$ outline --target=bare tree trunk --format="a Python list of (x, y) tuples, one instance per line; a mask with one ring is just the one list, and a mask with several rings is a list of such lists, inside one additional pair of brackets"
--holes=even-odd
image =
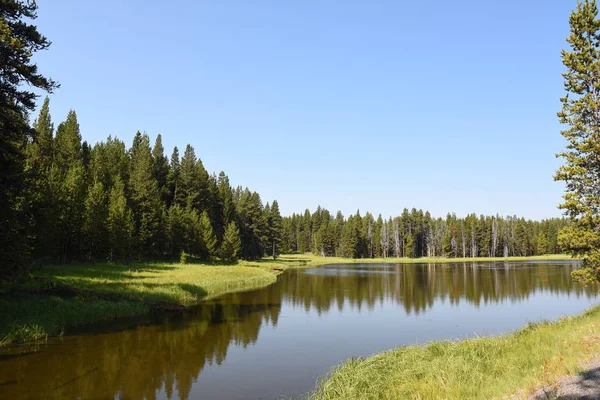
[(393, 220), (394, 236), (394, 244), (395, 256), (397, 257), (401, 257), (401, 250), (399, 230), (399, 225), (397, 220)]
[(494, 257), (496, 253), (496, 249), (498, 244), (498, 226), (497, 219), (493, 217), (492, 226), (492, 242), (490, 251), (489, 255), (490, 257)]

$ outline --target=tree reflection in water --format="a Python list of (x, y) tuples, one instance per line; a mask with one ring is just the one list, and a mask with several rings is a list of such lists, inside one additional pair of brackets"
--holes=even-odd
[(333, 309), (343, 313), (374, 309), (378, 304), (394, 303), (408, 314), (424, 313), (440, 300), (458, 306), (462, 301), (479, 306), (491, 303), (520, 302), (541, 292), (591, 297), (595, 296), (597, 287), (584, 287), (571, 281), (570, 274), (575, 264), (560, 265), (548, 263), (488, 263), (475, 265), (461, 264), (356, 265), (332, 266), (309, 270), (290, 271), (280, 277), (277, 283), (263, 289), (228, 295), (203, 304), (190, 312), (153, 316), (152, 320), (134, 323), (126, 329), (112, 332), (73, 335), (38, 346), (20, 346), (0, 352), (0, 398), (99, 399), (144, 399), (169, 398), (188, 399), (192, 386), (205, 367), (224, 362), (230, 346), (247, 347), (257, 341), (260, 330), (266, 326), (276, 328), (282, 305), (300, 307), (323, 316)]

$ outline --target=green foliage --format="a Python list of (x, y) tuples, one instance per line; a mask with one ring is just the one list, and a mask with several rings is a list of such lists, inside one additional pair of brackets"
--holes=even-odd
[(130, 258), (131, 243), (134, 231), (134, 224), (133, 215), (131, 211), (127, 206), (123, 182), (117, 177), (109, 196), (107, 223), (108, 238), (109, 246), (109, 257), (111, 261), (126, 261)]
[(85, 207), (83, 223), (84, 246), (88, 259), (93, 260), (101, 260), (106, 258), (107, 248), (106, 239), (107, 235), (108, 201), (102, 182), (96, 182), (94, 185), (90, 186), (87, 197), (85, 201)]
[(180, 253), (180, 255), (179, 260), (180, 264), (188, 264), (189, 262), (189, 254), (182, 250)]
[(600, 277), (600, 197), (598, 191), (600, 184), (600, 146), (600, 100), (598, 96), (600, 85), (600, 44), (600, 23), (596, 0), (585, 0), (579, 2), (570, 17), (570, 34), (567, 40), (571, 50), (562, 50), (562, 59), (567, 71), (563, 73), (564, 87), (567, 93), (561, 100), (562, 110), (558, 113), (559, 121), (567, 127), (561, 133), (567, 141), (566, 150), (557, 154), (564, 159), (564, 163), (555, 174), (555, 179), (566, 182), (566, 191), (563, 202), (560, 206), (575, 222), (561, 233), (560, 240), (563, 247), (572, 254), (583, 257), (583, 270), (574, 273), (574, 277), (584, 281), (597, 281)]
[(157, 244), (160, 232), (161, 220), (162, 213), (161, 208), (161, 200), (157, 182), (154, 178), (153, 165), (153, 161), (150, 146), (150, 141), (148, 135), (143, 135), (138, 132), (134, 140), (134, 144), (131, 150), (131, 172), (129, 184), (129, 190), (131, 194), (131, 201), (133, 214), (135, 225), (135, 249), (137, 258), (141, 258), (158, 254)]
[(241, 242), (239, 229), (237, 227), (236, 223), (233, 221), (227, 225), (222, 242), (220, 250), (220, 256), (223, 260), (231, 262), (231, 261), (235, 261), (240, 252), (241, 248)]
[(208, 259), (216, 255), (218, 247), (217, 246), (217, 239), (212, 226), (208, 213), (205, 210), (200, 217), (199, 223), (201, 235), (202, 244), (203, 246), (201, 255), (204, 259)]
[(37, 132), (26, 124), (30, 113), (34, 108), (37, 95), (30, 88), (38, 88), (49, 92), (58, 87), (57, 83), (39, 73), (36, 64), (31, 61), (36, 52), (49, 48), (50, 42), (29, 22), (36, 18), (37, 4), (34, 2), (15, 0), (0, 1), (0, 69), (0, 107), (1, 111), (0, 126), (0, 227), (0, 281), (14, 279), (26, 269), (30, 250), (27, 238), (35, 235), (29, 229), (32, 220), (36, 220), (35, 214), (31, 216), (30, 211), (35, 211), (36, 203), (28, 201), (25, 197), (36, 190), (36, 173), (25, 172), (26, 145), (37, 137)]

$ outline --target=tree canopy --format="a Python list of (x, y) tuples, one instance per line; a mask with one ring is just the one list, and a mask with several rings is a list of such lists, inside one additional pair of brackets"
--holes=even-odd
[(564, 248), (574, 255), (583, 257), (583, 268), (573, 273), (575, 278), (588, 282), (600, 280), (600, 20), (598, 20), (598, 8), (595, 0), (580, 0), (569, 18), (570, 34), (567, 39), (570, 49), (562, 51), (562, 61), (567, 70), (563, 74), (566, 95), (561, 98), (562, 108), (558, 115), (560, 121), (566, 128), (560, 132), (567, 141), (566, 149), (558, 155), (564, 159), (564, 163), (555, 174), (555, 179), (565, 181), (566, 189), (563, 202), (560, 206), (573, 221), (571, 225), (562, 231), (559, 239)]

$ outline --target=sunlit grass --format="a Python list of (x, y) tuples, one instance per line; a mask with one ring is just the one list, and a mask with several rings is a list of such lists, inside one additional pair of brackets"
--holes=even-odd
[(193, 305), (206, 298), (233, 291), (257, 288), (275, 282), (278, 273), (292, 265), (300, 265), (304, 261), (291, 259), (275, 261), (267, 259), (256, 261), (242, 261), (234, 265), (211, 262), (189, 264), (167, 263), (144, 263), (127, 265), (117, 264), (87, 264), (48, 266), (37, 272), (36, 275), (56, 281), (76, 289), (94, 293), (103, 296), (150, 302), (162, 302), (181, 305)]
[(533, 387), (552, 382), (562, 376), (579, 372), (582, 360), (600, 350), (600, 307), (595, 307), (580, 316), (565, 318), (553, 323), (531, 324), (523, 329), (505, 336), (473, 339), (454, 342), (435, 342), (427, 345), (403, 347), (364, 359), (351, 359), (334, 369), (326, 379), (318, 383), (314, 392), (310, 396), (310, 400), (395, 399), (405, 398), (420, 399), (475, 399), (508, 398), (512, 395), (525, 398)]

